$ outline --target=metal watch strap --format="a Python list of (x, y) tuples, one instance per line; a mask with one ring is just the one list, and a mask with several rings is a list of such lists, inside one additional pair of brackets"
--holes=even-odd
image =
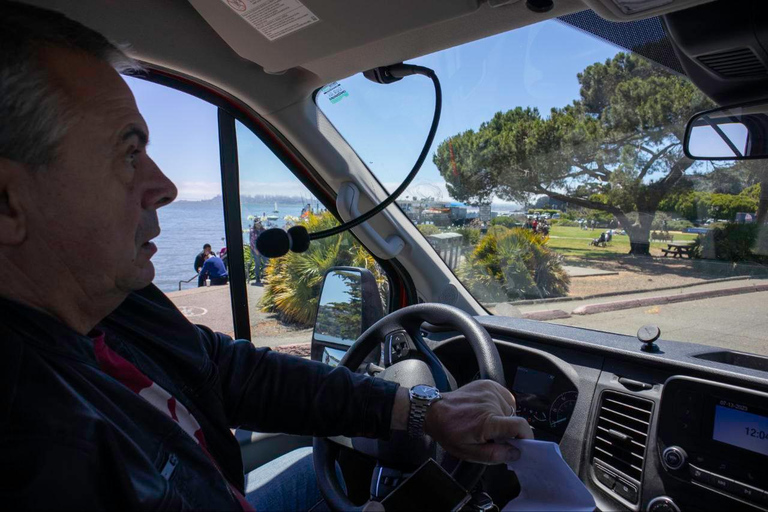
[(407, 428), (409, 436), (413, 438), (417, 438), (423, 436), (424, 432), (424, 425), (425, 419), (430, 403), (429, 401), (423, 400), (412, 396), (411, 400), (410, 409)]
[(410, 437), (417, 438), (423, 436), (426, 416), (429, 408), (432, 404), (441, 399), (442, 397), (438, 389), (432, 386), (426, 385), (417, 385), (412, 387), (409, 391), (410, 408), (408, 420), (407, 430)]

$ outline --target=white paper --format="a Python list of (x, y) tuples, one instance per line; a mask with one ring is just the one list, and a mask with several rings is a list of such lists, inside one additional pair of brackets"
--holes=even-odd
[(260, 33), (270, 41), (274, 40), (306, 27), (319, 21), (318, 17), (311, 12), (300, 0), (221, 0), (228, 5)]
[(501, 510), (505, 511), (547, 511), (592, 512), (597, 508), (594, 499), (581, 481), (564, 460), (557, 444), (550, 442), (518, 439), (508, 441), (520, 451), (520, 458), (507, 464), (509, 469), (515, 471), (521, 487), (520, 494)]

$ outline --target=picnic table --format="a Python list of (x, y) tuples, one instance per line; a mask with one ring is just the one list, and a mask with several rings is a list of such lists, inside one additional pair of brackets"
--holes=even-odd
[(677, 257), (681, 258), (686, 255), (690, 259), (692, 256), (693, 243), (687, 242), (672, 242), (667, 244), (669, 248), (665, 249), (660, 249), (665, 257), (671, 253), (673, 258)]

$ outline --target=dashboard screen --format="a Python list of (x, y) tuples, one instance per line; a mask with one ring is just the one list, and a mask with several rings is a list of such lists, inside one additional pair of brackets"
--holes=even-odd
[(713, 436), (714, 440), (764, 455), (768, 455), (768, 417), (748, 412), (744, 406), (725, 401), (721, 401), (719, 405), (715, 405), (715, 414)]
[(513, 385), (514, 392), (532, 395), (547, 396), (550, 391), (555, 378), (553, 375), (543, 372), (527, 368), (520, 366), (517, 370)]

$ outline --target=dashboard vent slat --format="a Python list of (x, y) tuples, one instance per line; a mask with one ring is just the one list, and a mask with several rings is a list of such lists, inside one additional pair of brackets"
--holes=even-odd
[(593, 445), (592, 462), (600, 464), (639, 484), (642, 478), (653, 405), (652, 401), (612, 391), (605, 391), (601, 397)]
[(750, 48), (740, 48), (742, 49), (732, 50), (699, 56), (698, 60), (712, 71), (725, 78), (739, 78), (762, 77), (768, 76), (768, 70), (765, 65)]

